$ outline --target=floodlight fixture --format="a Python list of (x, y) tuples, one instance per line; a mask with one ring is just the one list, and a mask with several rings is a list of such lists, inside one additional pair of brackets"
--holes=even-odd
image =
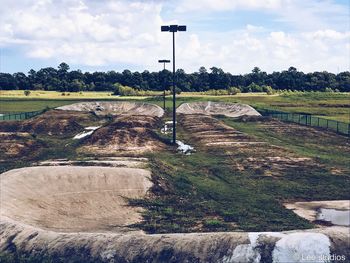
[(188, 28), (184, 25), (170, 25), (168, 26), (161, 26), (161, 32), (171, 32), (173, 36), (173, 81), (172, 85), (173, 89), (173, 141), (172, 141), (175, 145), (176, 141), (176, 98), (175, 79), (175, 33), (179, 31), (182, 32), (186, 31), (187, 29)]

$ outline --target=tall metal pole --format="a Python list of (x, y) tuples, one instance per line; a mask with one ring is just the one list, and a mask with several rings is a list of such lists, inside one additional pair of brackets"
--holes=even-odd
[[(163, 92), (163, 109), (165, 113), (166, 107), (165, 109), (166, 105), (166, 98), (165, 89), (165, 85), (163, 82), (164, 87)], [(163, 70), (165, 73), (165, 62), (162, 64), (164, 65)]]
[(175, 145), (176, 141), (176, 107), (175, 103), (176, 99), (175, 82), (175, 32), (171, 32), (173, 33), (173, 142)]

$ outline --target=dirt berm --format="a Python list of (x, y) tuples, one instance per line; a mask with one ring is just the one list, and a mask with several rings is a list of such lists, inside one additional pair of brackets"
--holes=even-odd
[(314, 229), (306, 231), (246, 233), (242, 232), (147, 235), (140, 231), (131, 231), (128, 225), (141, 220), (137, 208), (127, 206), (125, 197), (136, 197), (141, 198), (146, 195), (151, 184), (148, 179), (150, 174), (147, 170), (132, 168), (90, 167), (34, 167), (11, 170), (1, 175), (0, 242), (0, 262), (16, 262), (18, 255), (32, 262), (161, 262), (301, 262), (303, 256), (308, 255), (318, 258), (335, 255), (349, 259), (350, 253), (348, 249), (349, 232), (347, 227), (333, 227)]
[(98, 129), (90, 136), (84, 140), (83, 145), (78, 151), (97, 155), (138, 155), (142, 153), (158, 151), (166, 148), (166, 145), (157, 134), (154, 129), (160, 129), (161, 125), (161, 121), (160, 118), (154, 116), (134, 115), (121, 115), (114, 118), (112, 122)]
[(121, 101), (111, 102), (100, 102), (81, 102), (59, 107), (56, 109), (63, 110), (80, 111), (84, 111), (93, 112), (98, 115), (143, 115), (161, 117), (164, 113), (163, 109), (157, 105), (145, 103), (137, 102), (125, 102)]
[(237, 117), (246, 115), (247, 116), (261, 116), (255, 109), (248, 105), (244, 104), (235, 103), (213, 102), (209, 101), (207, 102), (200, 102), (184, 103), (180, 105), (177, 109), (177, 113), (186, 114), (194, 114), (217, 115), (224, 115), (230, 117)]
[(94, 123), (99, 121), (96, 116), (88, 112), (65, 111), (55, 110), (50, 110), (38, 116), (22, 121), (11, 121), (1, 122), (0, 131), (5, 132), (27, 132), (32, 134), (51, 135), (59, 135), (70, 136), (79, 132), (83, 130), (83, 124), (92, 122)]

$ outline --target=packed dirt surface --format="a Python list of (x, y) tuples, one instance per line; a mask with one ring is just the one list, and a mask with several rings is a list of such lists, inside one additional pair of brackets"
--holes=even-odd
[(237, 117), (246, 115), (249, 116), (261, 116), (255, 109), (250, 106), (245, 104), (217, 102), (213, 102), (209, 101), (210, 102), (201, 102), (183, 103), (177, 108), (177, 112), (183, 114), (193, 114), (216, 115), (224, 115), (230, 117)]
[(159, 117), (136, 115), (131, 116), (127, 115), (123, 115), (115, 118), (112, 122), (105, 126), (98, 129), (90, 136), (84, 140), (84, 145), (78, 150), (81, 152), (103, 155), (138, 155), (147, 152), (152, 152), (165, 149), (166, 145), (163, 143), (154, 130), (156, 129), (160, 129), (161, 123)]
[(1, 215), (25, 224), (43, 229), (61, 232), (103, 232), (107, 231), (120, 232), (131, 231), (127, 226), (137, 222), (141, 219), (138, 208), (127, 206), (127, 198), (140, 198), (145, 196), (148, 190), (153, 185), (150, 181), (150, 172), (145, 169), (101, 167), (92, 166), (82, 167), (68, 166), (54, 167), (42, 166), (17, 169), (1, 174), (1, 205), (0, 209)]
[(5, 161), (8, 159), (20, 157), (25, 159), (28, 155), (31, 156), (38, 154), (44, 145), (41, 143), (37, 142), (35, 138), (31, 134), (22, 132), (15, 132), (17, 133), (9, 132), (0, 132), (0, 162)]
[(1, 122), (0, 127), (0, 131), (9, 132), (26, 132), (34, 134), (49, 135), (59, 135), (70, 136), (79, 132), (83, 130), (83, 126), (89, 123), (94, 123), (99, 122), (99, 119), (94, 115), (90, 113), (86, 112), (62, 111), (58, 110), (51, 110), (42, 114), (30, 119), (22, 121), (11, 121)]
[(265, 143), (243, 133), (223, 123), (217, 119), (206, 115), (192, 114), (194, 115), (180, 115), (179, 121), (186, 132), (190, 135), (188, 143), (198, 148), (211, 149), (222, 149), (231, 160), (233, 167), (239, 171), (248, 171), (255, 175), (274, 176), (278, 176), (283, 175), (284, 171), (292, 169), (296, 171), (310, 168), (314, 168), (318, 166), (316, 162), (310, 158), (299, 157), (283, 148)]
[(137, 102), (129, 102), (118, 101), (114, 102), (84, 102), (58, 107), (57, 109), (61, 110), (78, 111), (93, 112), (98, 115), (143, 115), (150, 116), (159, 117), (163, 116), (164, 112), (162, 108), (156, 105), (152, 104)]

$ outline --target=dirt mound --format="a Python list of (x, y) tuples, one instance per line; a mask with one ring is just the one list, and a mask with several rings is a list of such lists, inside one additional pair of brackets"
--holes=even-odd
[[(325, 258), (334, 255), (348, 259), (350, 255), (348, 247), (349, 233), (348, 228), (340, 227), (316, 229), (308, 231), (278, 232), (249, 232), (202, 233), (149, 235), (139, 234), (103, 233), (99, 232), (87, 233), (70, 233), (47, 231), (22, 224), (5, 217), (1, 217), (0, 224), (0, 253), (14, 258), (19, 255), (23, 255), (35, 262), (116, 262), (120, 263), (159, 262), (195, 262), (199, 263), (210, 262), (302, 262), (306, 255), (310, 255), (316, 258)], [(18, 262), (9, 260), (6, 262)]]
[(149, 171), (143, 169), (102, 167), (90, 166), (85, 167), (63, 166), (59, 167), (47, 166), (17, 169), (1, 174), (1, 215), (26, 224), (44, 229), (66, 232), (114, 231), (119, 232), (129, 225), (137, 222), (141, 219), (137, 208), (127, 206), (126, 198), (142, 198), (151, 186)]
[(165, 148), (165, 144), (160, 140), (154, 129), (160, 128), (160, 119), (157, 117), (135, 115), (133, 116), (125, 116), (125, 115), (115, 118), (113, 122), (97, 130), (89, 137), (85, 139), (84, 146), (79, 150), (91, 153), (108, 154), (117, 155), (121, 153), (136, 154), (160, 150)]
[(95, 121), (94, 122), (98, 121), (97, 117), (90, 113), (69, 111), (51, 110), (33, 118), (23, 121), (13, 121), (1, 122), (0, 131), (11, 132), (25, 132), (37, 134), (56, 135), (71, 135), (81, 131), (84, 129), (82, 124)]
[(25, 158), (29, 157), (33, 157), (34, 154), (39, 152), (39, 149), (43, 147), (42, 143), (37, 142), (35, 138), (31, 135), (27, 133), (0, 132), (0, 161), (17, 157)]
[(64, 106), (58, 107), (57, 109), (61, 110), (84, 111), (93, 112), (98, 115), (143, 115), (161, 117), (164, 113), (163, 109), (157, 105), (145, 103), (137, 102), (132, 102), (116, 101), (114, 102), (82, 102)]
[(177, 110), (178, 113), (187, 114), (194, 114), (217, 115), (224, 115), (230, 117), (237, 117), (246, 115), (251, 116), (261, 116), (255, 109), (250, 106), (245, 104), (231, 103), (218, 102), (214, 102), (208, 101), (210, 102), (200, 102), (184, 103), (179, 106)]

